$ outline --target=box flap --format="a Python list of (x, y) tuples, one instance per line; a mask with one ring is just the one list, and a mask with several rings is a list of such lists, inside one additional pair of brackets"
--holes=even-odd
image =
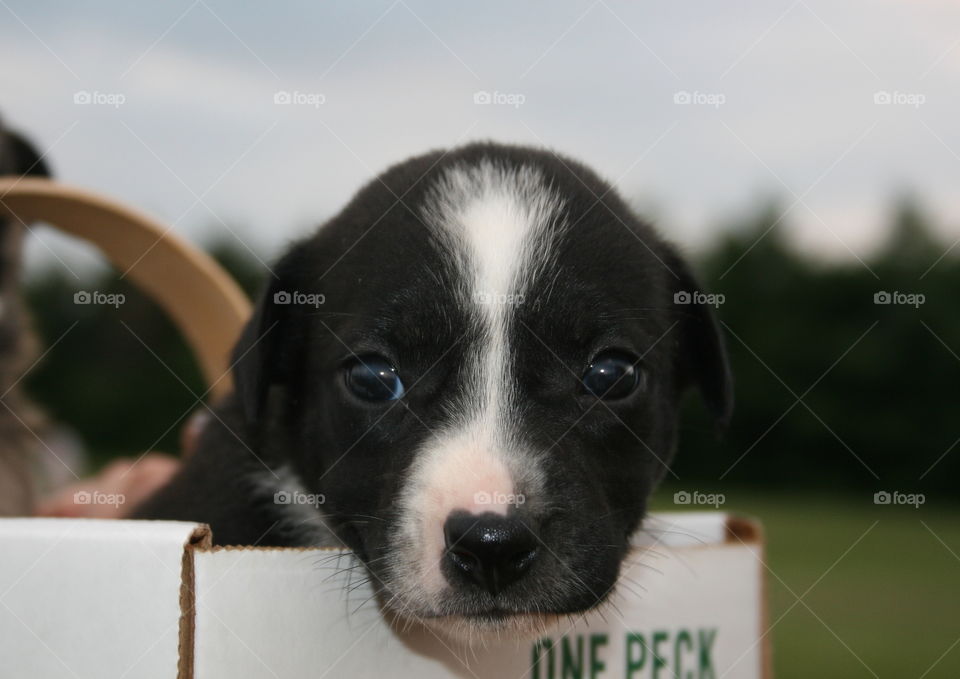
[(185, 546), (209, 539), (206, 527), (190, 523), (31, 518), (0, 520), (0, 543), (4, 555), (0, 562), (0, 653), (3, 662), (3, 676), (51, 679), (85, 677), (103, 679), (126, 677), (169, 679), (177, 676), (181, 635), (181, 592)]

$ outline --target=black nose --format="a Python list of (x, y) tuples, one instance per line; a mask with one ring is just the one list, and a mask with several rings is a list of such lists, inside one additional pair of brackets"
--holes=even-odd
[(444, 526), (448, 570), (482, 587), (494, 595), (524, 575), (531, 567), (537, 556), (537, 542), (535, 534), (526, 524), (517, 519), (490, 512), (478, 515), (465, 512), (457, 512), (449, 516)]

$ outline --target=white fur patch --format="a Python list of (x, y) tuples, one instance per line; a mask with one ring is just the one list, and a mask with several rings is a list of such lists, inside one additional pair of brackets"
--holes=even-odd
[(477, 514), (490, 511), (504, 513), (537, 493), (541, 480), (535, 451), (525, 450), (515, 435), (513, 379), (509, 372), (509, 331), (512, 312), (524, 301), (524, 292), (530, 280), (549, 263), (561, 201), (535, 168), (505, 166), (486, 161), (474, 166), (457, 166), (447, 171), (433, 187), (423, 211), (424, 219), (452, 248), (467, 269), (463, 273), (469, 287), (464, 299), (482, 325), (482, 347), (469, 367), (471, 398), (464, 399), (468, 411), (458, 413), (455, 421), (426, 441), (419, 453), (400, 499), (401, 524), (400, 539), (394, 570), (399, 581), (393, 585), (413, 596), (435, 596), (447, 588), (439, 567), (445, 548), (443, 526), (451, 511), (462, 510)]
[(513, 476), (502, 455), (490, 442), (484, 431), (479, 428), (431, 441), (420, 454), (403, 494), (401, 505), (402, 540), (399, 552), (407, 567), (408, 574), (415, 577), (419, 586), (434, 595), (446, 587), (440, 568), (440, 561), (445, 549), (444, 523), (449, 515), (458, 510), (477, 514), (489, 511), (506, 514), (509, 507), (507, 503), (492, 500), (509, 497), (514, 491)]

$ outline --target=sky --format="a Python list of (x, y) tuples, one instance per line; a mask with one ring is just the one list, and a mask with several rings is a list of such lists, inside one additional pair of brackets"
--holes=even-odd
[[(161, 219), (193, 242), (232, 237), (266, 262), (289, 241), (337, 212), (359, 187), (391, 164), (426, 151), (480, 139), (545, 146), (591, 165), (670, 239), (694, 249), (772, 196), (786, 212), (777, 228), (819, 257), (866, 257), (883, 237), (891, 205), (904, 193), (922, 199), (950, 242), (960, 237), (960, 87), (960, 4), (946, 0), (893, 0), (640, 3), (613, 0), (463, 3), (409, 0), (262, 3), (192, 0), (158, 3), (0, 1), (0, 112), (7, 124), (31, 136), (62, 180), (114, 196)], [(49, 231), (39, 230), (29, 245), (31, 259), (89, 257)]]

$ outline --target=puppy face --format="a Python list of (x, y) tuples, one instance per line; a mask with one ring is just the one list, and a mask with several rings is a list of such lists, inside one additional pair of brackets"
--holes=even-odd
[(475, 144), (447, 154), (431, 154), (394, 167), (362, 190), (346, 209), (311, 238), (294, 246), (275, 269), (276, 276), (237, 350), (236, 383), (256, 445), (271, 463), (287, 466), (307, 490), (323, 494), (322, 518), (366, 565), (386, 607), (401, 616), (440, 621), (444, 628), (470, 631), (534, 630), (546, 617), (585, 610), (601, 603), (613, 588), (632, 532), (640, 525), (649, 492), (664, 475), (674, 448), (678, 399), (686, 386), (697, 383), (719, 419), (728, 416), (730, 383), (718, 332), (707, 309), (674, 303), (675, 292), (697, 290), (681, 260), (588, 169), (541, 151)]

